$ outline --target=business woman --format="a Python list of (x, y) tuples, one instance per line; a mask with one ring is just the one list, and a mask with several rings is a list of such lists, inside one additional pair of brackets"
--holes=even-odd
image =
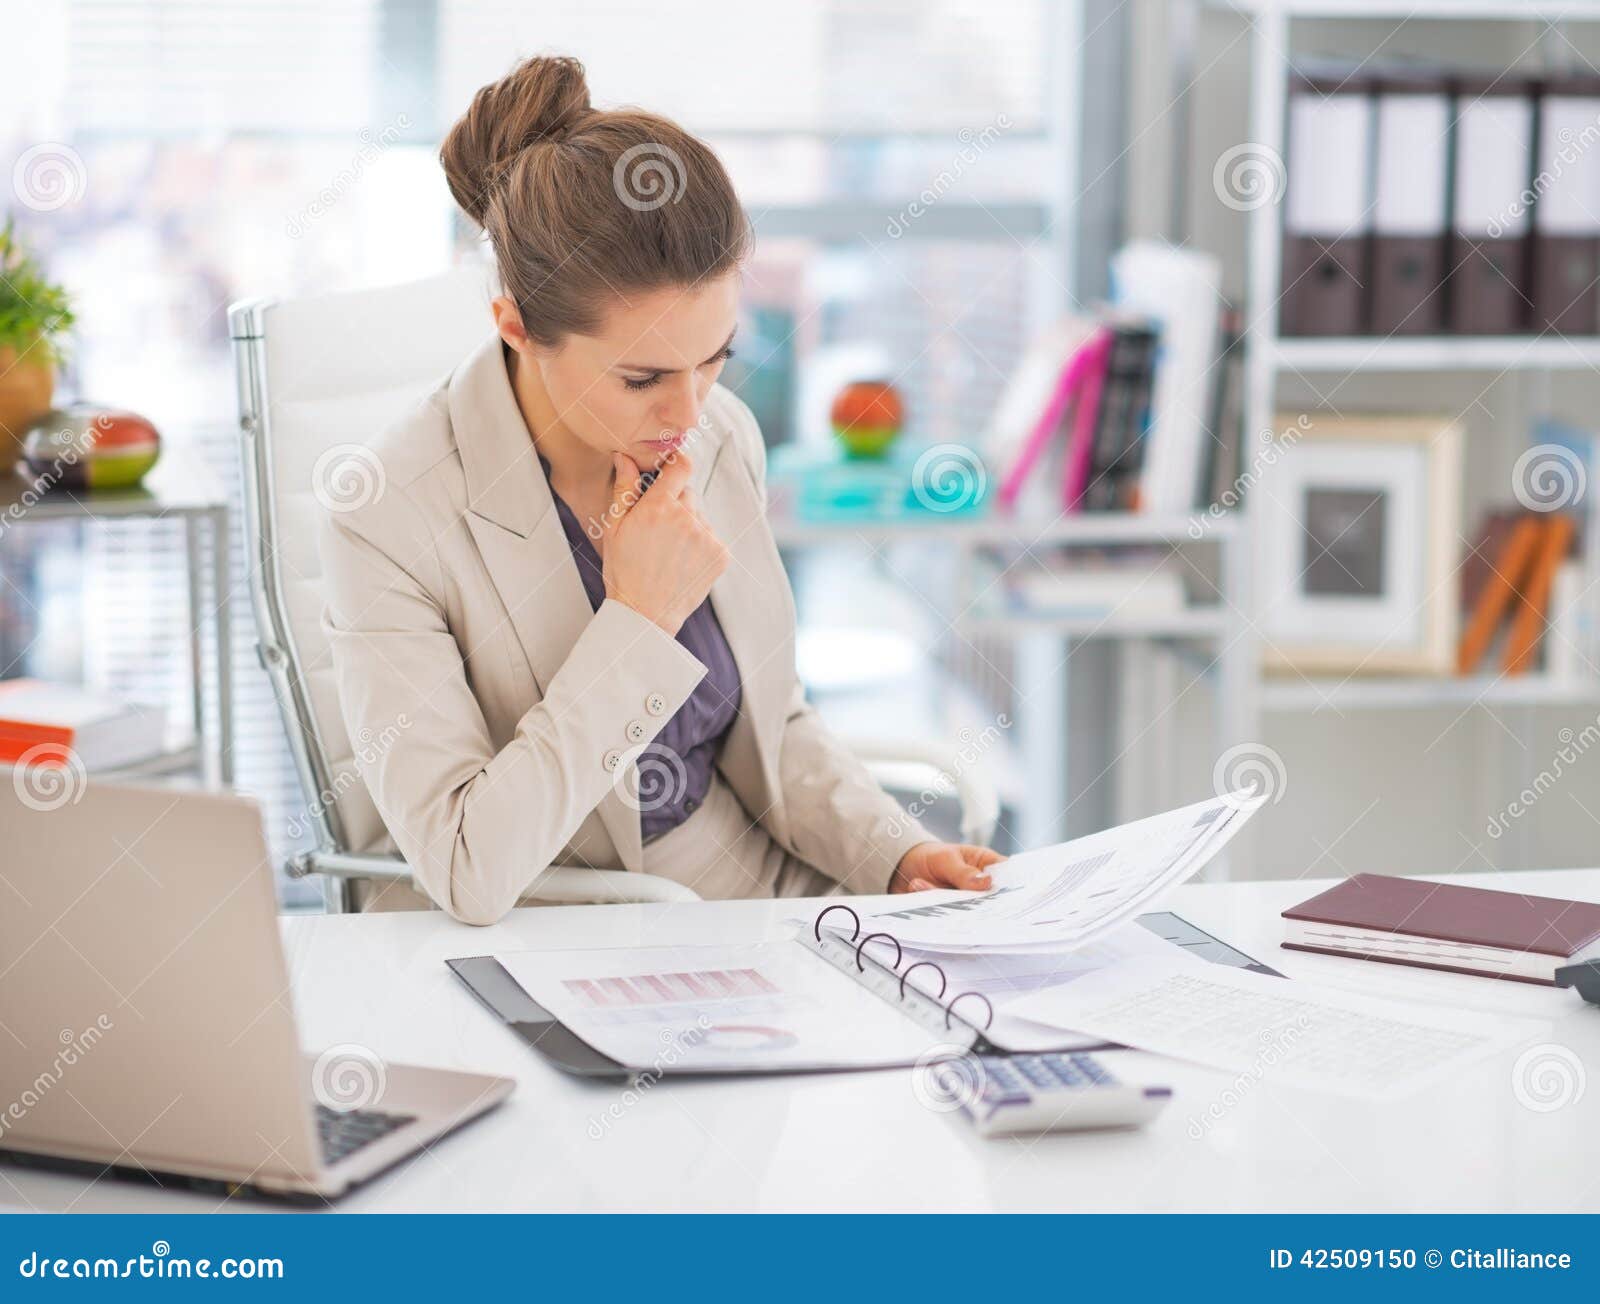
[[(708, 147), (669, 121), (635, 110), (593, 110), (579, 62), (535, 57), (479, 92), (440, 150), (451, 193), (489, 238), (504, 293), (492, 301), (494, 333), (412, 414), (374, 442), (383, 489), (352, 510), (327, 512), (318, 537), (328, 590), (324, 617), (343, 714), (352, 737), (380, 741), (358, 749), (358, 766), (397, 848), (432, 901), (462, 921), (491, 924), (527, 895), (550, 864), (573, 864), (665, 874), (709, 898), (988, 887), (992, 849), (938, 842), (879, 787), (806, 703), (794, 669), (794, 602), (765, 518), (764, 443), (748, 407), (715, 382), (735, 347), (740, 265), (751, 236), (726, 172)], [(363, 893), (367, 909), (422, 904), (408, 888)]]

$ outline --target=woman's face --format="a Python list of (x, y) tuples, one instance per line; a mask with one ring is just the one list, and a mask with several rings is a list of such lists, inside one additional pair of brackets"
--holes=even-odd
[(524, 340), (518, 351), (533, 361), (552, 415), (577, 439), (600, 453), (625, 452), (644, 470), (658, 466), (674, 448), (686, 443), (700, 416), (705, 398), (731, 353), (738, 308), (739, 276), (734, 272), (697, 287), (675, 287), (633, 295), (610, 314), (598, 335), (569, 335), (558, 349), (548, 350)]

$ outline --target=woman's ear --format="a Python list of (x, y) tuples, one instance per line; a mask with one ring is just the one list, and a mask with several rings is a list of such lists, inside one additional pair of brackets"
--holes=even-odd
[(524, 328), (519, 308), (511, 297), (503, 295), (491, 300), (491, 312), (499, 335), (506, 344), (519, 354), (531, 355), (536, 347)]

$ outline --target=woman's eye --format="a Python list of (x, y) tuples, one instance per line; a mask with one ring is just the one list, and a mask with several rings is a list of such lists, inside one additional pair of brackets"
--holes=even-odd
[(624, 384), (627, 389), (636, 391), (649, 389), (660, 381), (659, 374), (640, 379), (623, 377)]

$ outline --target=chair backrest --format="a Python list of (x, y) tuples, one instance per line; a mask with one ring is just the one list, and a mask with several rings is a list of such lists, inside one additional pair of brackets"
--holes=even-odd
[(338, 851), (393, 850), (383, 822), (354, 764), (352, 746), (340, 712), (329, 647), (321, 629), (323, 597), (316, 525), (322, 506), (313, 490), (319, 459), (339, 446), (367, 443), (417, 403), (491, 331), (487, 272), (477, 267), (395, 287), (291, 300), (247, 299), (229, 309), (241, 415), (247, 565), (262, 662), (271, 680), (320, 847)]

